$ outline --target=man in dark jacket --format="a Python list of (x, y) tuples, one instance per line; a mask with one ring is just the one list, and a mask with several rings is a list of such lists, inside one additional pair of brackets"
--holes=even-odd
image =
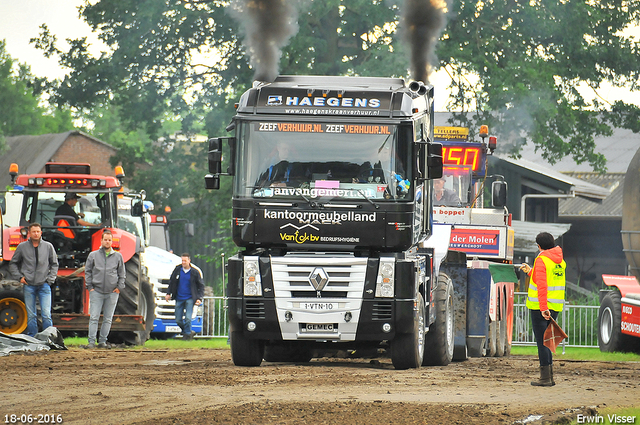
[(170, 277), (168, 292), (165, 298), (168, 302), (171, 298), (176, 301), (175, 306), (175, 319), (182, 331), (183, 339), (187, 340), (191, 340), (194, 334), (191, 330), (191, 326), (193, 310), (194, 305), (199, 306), (202, 302), (204, 295), (204, 285), (201, 273), (190, 262), (190, 255), (184, 252), (181, 256), (181, 265), (176, 266)]
[(100, 331), (98, 348), (107, 348), (107, 338), (110, 331), (112, 320), (116, 307), (120, 291), (125, 288), (126, 271), (122, 255), (112, 249), (112, 232), (108, 229), (104, 229), (101, 240), (101, 248), (90, 253), (85, 264), (85, 280), (90, 299), (89, 309), (90, 315), (88, 335), (88, 348), (94, 348), (100, 315), (103, 314), (103, 321)]
[(29, 240), (19, 244), (10, 262), (10, 273), (23, 284), (24, 298), (27, 311), (27, 322), (26, 335), (33, 336), (38, 332), (36, 302), (36, 297), (39, 299), (43, 329), (53, 326), (51, 312), (52, 299), (51, 292), (51, 286), (55, 281), (58, 269), (58, 262), (56, 253), (52, 244), (41, 239), (42, 229), (40, 223), (30, 223), (29, 228)]

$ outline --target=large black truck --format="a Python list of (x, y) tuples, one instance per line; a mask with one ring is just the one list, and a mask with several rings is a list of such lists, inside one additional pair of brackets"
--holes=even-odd
[[(311, 76), (280, 76), (272, 83), (256, 83), (241, 98), (229, 130), (235, 131), (235, 136), (209, 140), (209, 173), (205, 178), (207, 189), (219, 189), (221, 175), (234, 175), (232, 235), (241, 252), (229, 259), (227, 292), (232, 360), (236, 365), (257, 366), (265, 361), (308, 361), (319, 352), (347, 350), (351, 354), (389, 354), (396, 369), (417, 368), (423, 365), (447, 365), (454, 354), (454, 286), (451, 278), (439, 271), (443, 255), (437, 256), (435, 250), (447, 253), (449, 238), (424, 244), (432, 236), (432, 179), (442, 176), (442, 145), (434, 142), (433, 87), (415, 81), (407, 85), (403, 79)], [(222, 173), (222, 150), (228, 151), (228, 169)]]

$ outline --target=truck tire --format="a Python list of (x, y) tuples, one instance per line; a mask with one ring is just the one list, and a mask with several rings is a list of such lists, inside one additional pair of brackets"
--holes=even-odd
[(418, 293), (418, 311), (414, 313), (414, 318), (413, 329), (408, 333), (400, 333), (396, 335), (391, 344), (392, 363), (397, 370), (402, 370), (412, 368), (418, 368), (421, 366), (425, 350), (425, 307), (422, 295)]
[(603, 298), (600, 306), (598, 318), (598, 343), (599, 347), (602, 352), (615, 352), (634, 351), (638, 346), (640, 339), (621, 333), (621, 294), (617, 291), (609, 291)]
[(283, 343), (279, 344), (270, 344), (264, 347), (264, 360), (270, 362), (282, 362), (305, 363), (310, 361), (313, 357), (313, 351), (311, 347), (307, 345), (294, 345)]
[[(6, 334), (21, 334), (27, 327), (27, 313), (22, 290), (14, 289), (17, 285), (22, 286), (19, 282), (15, 282), (18, 285), (6, 284), (5, 288), (12, 288), (0, 290), (0, 331)], [(5, 280), (4, 284), (8, 283)]]
[(145, 321), (145, 330), (141, 331), (121, 332), (114, 332), (110, 334), (110, 339), (115, 342), (124, 343), (128, 345), (143, 345), (148, 340), (153, 329), (153, 323), (155, 316), (155, 301), (152, 287), (147, 276), (140, 276), (139, 256), (136, 253), (125, 265), (126, 270), (125, 287), (120, 293), (115, 313), (117, 315), (140, 315), (144, 317)]
[(486, 356), (489, 357), (495, 357), (497, 350), (497, 333), (498, 333), (496, 320), (489, 323), (489, 328), (487, 337)]
[(251, 367), (260, 366), (264, 353), (264, 345), (263, 341), (246, 338), (241, 331), (230, 331), (230, 343), (232, 360), (235, 366), (247, 366)]
[(454, 316), (453, 291), (453, 284), (450, 277), (443, 273), (438, 276), (438, 285), (435, 292), (434, 301), (436, 312), (436, 318), (426, 335), (426, 347), (423, 360), (422, 365), (428, 365), (443, 366), (447, 365), (452, 361), (454, 348)]
[(501, 357), (505, 356), (506, 351), (507, 339), (507, 331), (506, 314), (505, 309), (504, 302), (500, 297), (498, 300), (498, 306), (500, 313), (500, 317), (496, 324), (497, 325), (496, 334), (497, 339), (496, 342), (496, 357)]

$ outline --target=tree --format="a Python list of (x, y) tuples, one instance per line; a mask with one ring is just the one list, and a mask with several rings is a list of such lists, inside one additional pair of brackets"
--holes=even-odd
[[(456, 116), (458, 122), (483, 121), (492, 124), (495, 130), (512, 143), (512, 150), (515, 154), (527, 140), (532, 141), (546, 159), (552, 163), (570, 154), (577, 163), (587, 161), (597, 171), (605, 170), (605, 156), (594, 153), (594, 136), (612, 134), (610, 124), (638, 130), (639, 109), (635, 106), (619, 102), (608, 104), (602, 100), (589, 101), (578, 89), (581, 84), (597, 93), (603, 82), (636, 89), (640, 70), (639, 44), (623, 35), (621, 31), (640, 20), (640, 2), (622, 0), (545, 2), (538, 0), (496, 0), (474, 1), (456, 0), (438, 50), (440, 65), (449, 70), (453, 78), (454, 94), (451, 105), (462, 112)], [(470, 120), (467, 111), (476, 109), (477, 113)]]
[[(604, 170), (604, 157), (594, 153), (593, 136), (611, 134), (611, 124), (637, 128), (638, 108), (623, 103), (589, 102), (576, 88), (581, 84), (596, 91), (604, 81), (636, 88), (639, 57), (637, 44), (619, 32), (640, 19), (640, 1), (624, 0), (543, 2), (538, 0), (453, 0), (438, 48), (439, 66), (446, 68), (453, 78), (451, 106), (458, 111), (475, 111), (475, 115), (458, 114), (456, 122), (474, 125), (479, 121), (492, 124), (493, 131), (511, 141), (514, 154), (526, 140), (533, 142), (551, 162), (569, 154), (578, 162), (588, 161), (596, 170)], [(152, 138), (159, 130), (166, 110), (176, 112), (195, 107), (205, 112), (206, 131), (213, 135), (228, 119), (238, 95), (250, 85), (252, 72), (237, 21), (231, 20), (224, 1), (179, 0), (124, 2), (117, 0), (102, 0), (84, 5), (82, 15), (111, 49), (95, 59), (88, 53), (85, 39), (73, 40), (67, 52), (57, 50), (54, 36), (45, 28), (37, 44), (49, 54), (60, 53), (61, 63), (73, 70), (58, 89), (58, 100), (77, 107), (90, 107), (96, 102), (110, 101), (118, 105), (123, 117), (132, 129), (144, 124)], [(399, 15), (405, 3), (376, 0), (330, 0), (295, 3), (299, 30), (283, 50), (279, 65), (282, 73), (408, 76), (408, 49), (400, 41)], [(235, 1), (231, 5), (267, 5), (280, 3), (271, 0)], [(429, 0), (411, 0), (412, 8), (421, 2), (435, 4)], [(278, 14), (263, 14), (274, 20)]]
[(6, 51), (6, 42), (0, 39), (0, 153), (2, 152), (5, 142), (3, 136), (26, 135), (33, 135), (66, 131), (72, 127), (71, 120), (71, 114), (68, 108), (51, 108), (42, 100), (42, 81), (34, 77), (30, 72), (30, 68), (24, 64), (18, 64)]

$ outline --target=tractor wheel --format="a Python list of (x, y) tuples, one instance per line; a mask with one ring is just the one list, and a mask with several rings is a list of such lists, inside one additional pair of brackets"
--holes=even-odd
[(599, 347), (602, 352), (617, 352), (634, 351), (638, 347), (640, 339), (621, 333), (621, 294), (617, 291), (609, 291), (603, 298), (600, 306), (598, 318), (598, 341)]
[(6, 334), (21, 334), (27, 327), (27, 313), (23, 293), (22, 291), (15, 289), (5, 289), (0, 292), (0, 331)]
[(230, 340), (231, 354), (233, 362), (236, 366), (260, 366), (264, 353), (264, 342), (259, 340), (246, 338), (241, 331), (231, 331), (230, 336)]
[(430, 327), (429, 331), (426, 336), (426, 347), (423, 360), (422, 365), (446, 366), (453, 360), (454, 342), (454, 323), (453, 286), (452, 280), (445, 273), (441, 273), (438, 277), (438, 284), (434, 298), (434, 305), (436, 309), (436, 318), (434, 322)]
[(402, 370), (412, 368), (419, 368), (424, 357), (425, 345), (425, 307), (422, 295), (418, 293), (418, 309), (414, 314), (414, 320), (413, 329), (408, 333), (403, 333), (397, 334), (391, 344), (392, 363), (397, 370)]
[(141, 315), (145, 320), (145, 330), (141, 331), (121, 332), (113, 332), (110, 339), (116, 342), (122, 342), (128, 345), (143, 345), (148, 340), (153, 329), (153, 323), (155, 316), (155, 301), (152, 287), (147, 276), (141, 276), (141, 272), (139, 262), (139, 257), (136, 253), (125, 265), (126, 269), (125, 287), (120, 293), (115, 313), (117, 315)]

